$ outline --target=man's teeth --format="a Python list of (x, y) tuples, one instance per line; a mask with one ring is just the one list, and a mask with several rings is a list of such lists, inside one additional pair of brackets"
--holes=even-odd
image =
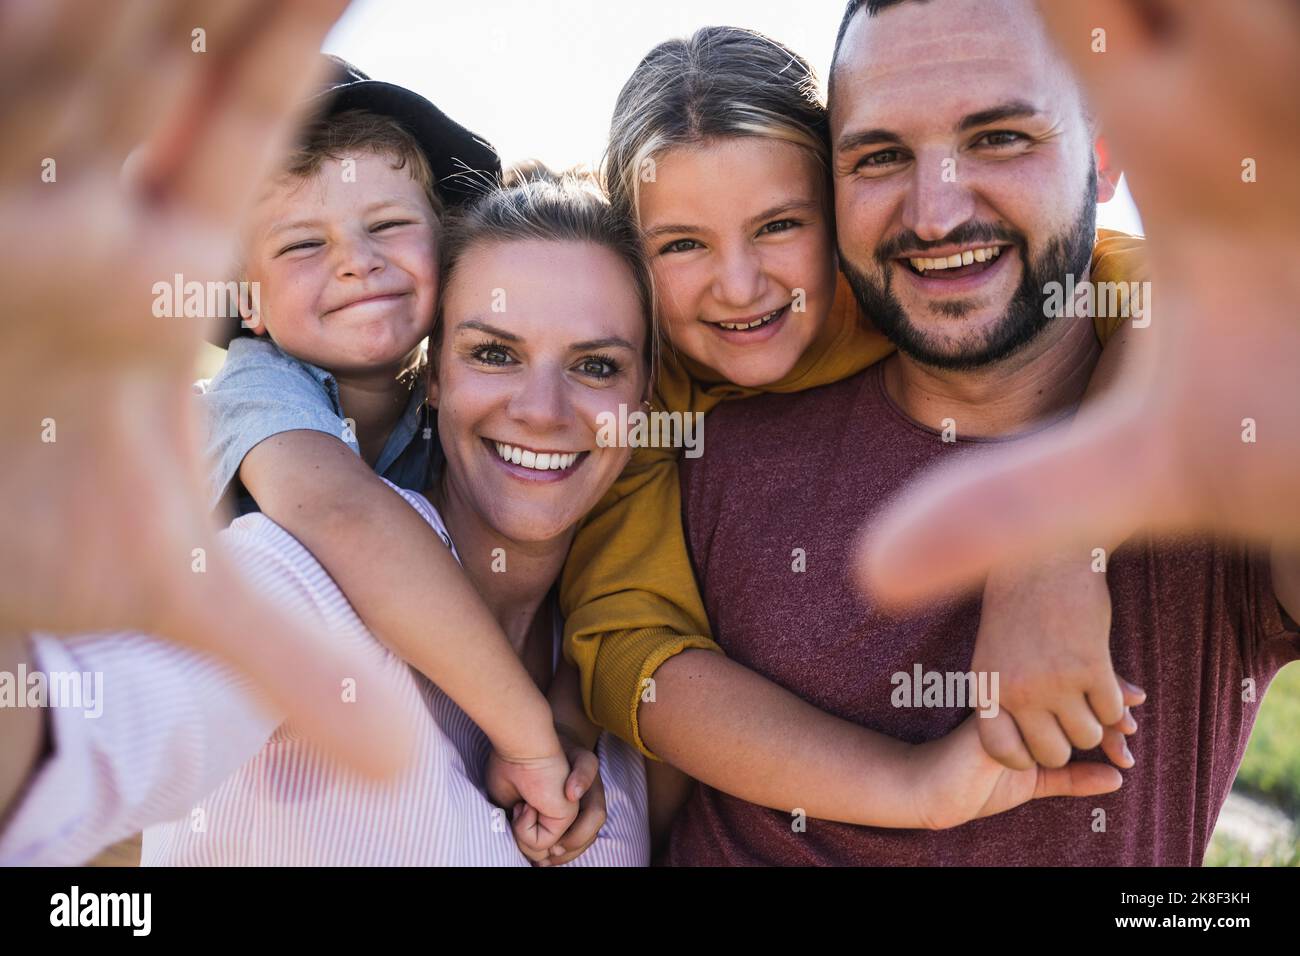
[(498, 454), (503, 460), (532, 469), (542, 471), (567, 469), (575, 463), (579, 453), (538, 453), (500, 442), (493, 442)]
[(919, 272), (955, 268), (975, 262), (991, 261), (1000, 255), (1002, 247), (997, 246), (968, 250), (962, 253), (940, 258), (912, 257), (908, 260), (912, 267)]
[(721, 322), (717, 323), (721, 328), (729, 330), (746, 330), (760, 327), (774, 321), (784, 311), (785, 306), (782, 307), (769, 313), (750, 323), (731, 323)]

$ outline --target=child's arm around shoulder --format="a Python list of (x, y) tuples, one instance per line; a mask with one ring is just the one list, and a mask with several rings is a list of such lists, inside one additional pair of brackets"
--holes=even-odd
[(250, 450), (240, 469), (240, 477), (265, 514), (297, 538), (332, 576), (364, 622), (383, 643), (439, 685), (487, 735), (497, 749), (513, 757), (535, 758), (560, 754), (546, 702), (456, 560), (430, 525), (341, 441), (316, 431), (296, 430), (273, 435)]

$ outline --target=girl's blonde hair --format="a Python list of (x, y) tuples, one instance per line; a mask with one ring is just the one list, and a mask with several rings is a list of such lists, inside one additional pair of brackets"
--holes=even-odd
[(643, 59), (620, 91), (611, 125), (610, 140), (602, 168), (603, 185), (614, 207), (636, 222), (641, 182), (653, 181), (655, 159), (671, 147), (699, 145), (720, 137), (753, 136), (786, 141), (809, 151), (824, 171), (827, 188), (830, 176), (827, 113), (813, 71), (804, 59), (770, 37), (747, 29), (715, 26), (702, 28), (686, 39), (673, 39), (659, 44)]

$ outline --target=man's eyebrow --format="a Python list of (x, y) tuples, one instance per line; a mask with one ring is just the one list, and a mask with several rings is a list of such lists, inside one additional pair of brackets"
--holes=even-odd
[[(1012, 100), (994, 107), (969, 114), (961, 119), (955, 128), (961, 132), (1009, 119), (1035, 116), (1041, 112), (1035, 105), (1023, 100)], [(845, 152), (871, 145), (886, 143), (898, 143), (903, 141), (898, 133), (884, 128), (875, 128), (843, 135), (836, 144), (836, 152)]]
[(839, 139), (836, 145), (836, 152), (845, 152), (871, 145), (875, 145), (883, 143), (901, 143), (901, 137), (896, 132), (882, 128), (876, 128), (845, 134)]
[(1032, 104), (1023, 100), (1012, 100), (995, 107), (968, 114), (957, 124), (957, 131), (962, 132), (1010, 119), (1031, 117), (1039, 114), (1040, 110)]

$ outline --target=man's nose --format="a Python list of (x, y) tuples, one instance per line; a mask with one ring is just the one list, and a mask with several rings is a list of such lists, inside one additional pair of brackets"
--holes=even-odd
[(760, 254), (747, 242), (721, 251), (713, 291), (714, 298), (725, 306), (738, 309), (753, 305), (760, 300), (765, 290), (766, 278)]
[(972, 191), (961, 181), (961, 171), (955, 161), (944, 162), (951, 157), (937, 156), (924, 162), (918, 162), (912, 177), (912, 182), (903, 207), (903, 225), (924, 241), (934, 242), (941, 240), (974, 215), (975, 203)]

